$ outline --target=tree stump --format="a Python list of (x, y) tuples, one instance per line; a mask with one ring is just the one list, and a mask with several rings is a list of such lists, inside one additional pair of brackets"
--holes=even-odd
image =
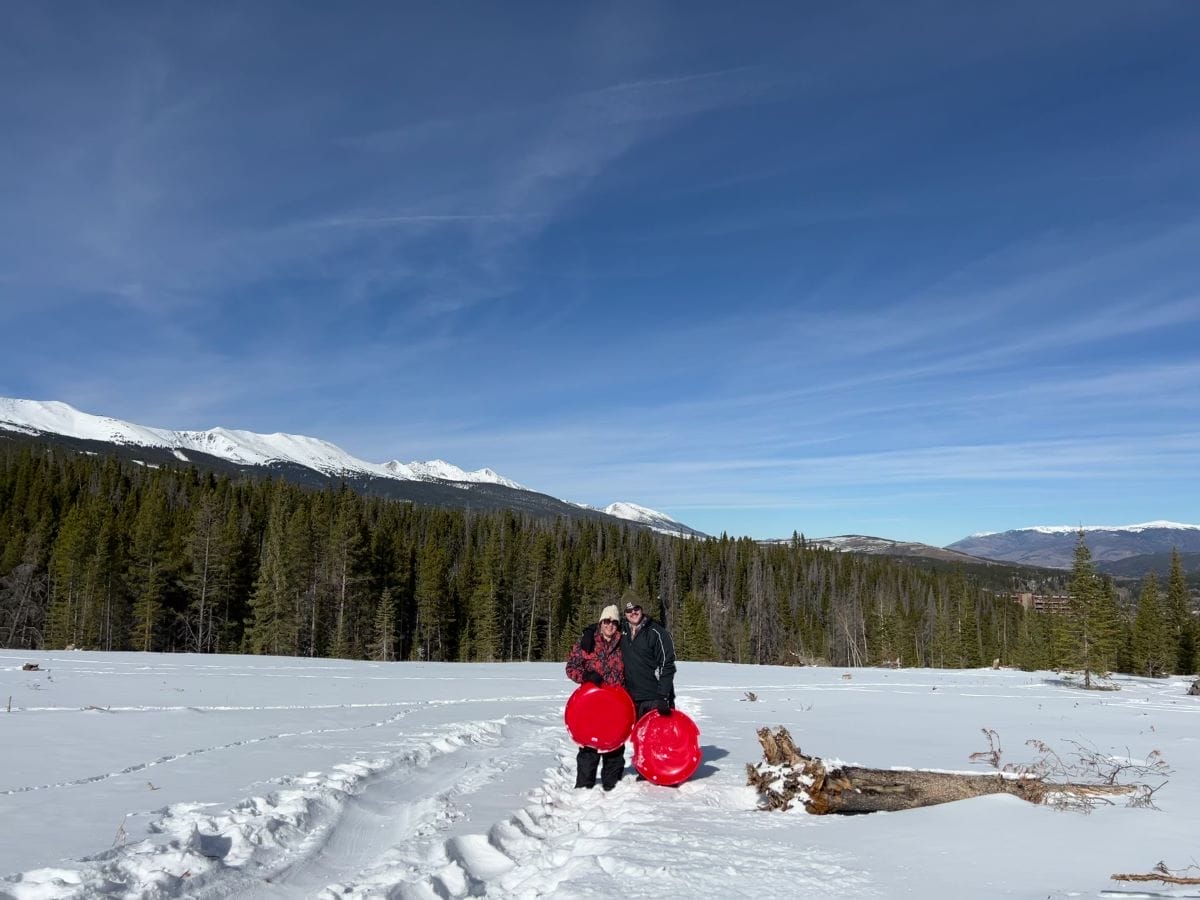
[(905, 769), (901, 770), (877, 769), (851, 766), (829, 767), (819, 758), (803, 755), (796, 746), (786, 728), (777, 728), (774, 732), (764, 727), (757, 731), (764, 752), (765, 764), (747, 765), (748, 783), (760, 792), (760, 808), (787, 810), (799, 801), (813, 815), (835, 814), (848, 815), (912, 809), (992, 794), (1009, 794), (1033, 803), (1043, 803), (1060, 794), (1081, 798), (1135, 793), (1136, 786), (1112, 784), (1061, 784), (1048, 782), (1040, 777), (995, 773), (977, 775)]

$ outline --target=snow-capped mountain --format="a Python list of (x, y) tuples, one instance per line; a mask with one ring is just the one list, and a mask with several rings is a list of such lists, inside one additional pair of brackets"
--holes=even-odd
[(655, 531), (665, 534), (688, 537), (699, 536), (703, 538), (703, 534), (673, 519), (664, 513), (629, 502), (615, 502), (603, 508), (602, 512), (615, 517), (645, 525)]
[(495, 483), (522, 490), (527, 488), (486, 468), (470, 472), (440, 460), (404, 463), (397, 460), (375, 464), (354, 457), (332, 443), (312, 437), (282, 433), (264, 434), (218, 427), (204, 431), (178, 431), (140, 426), (109, 417), (84, 413), (62, 402), (0, 398), (0, 427), (28, 434), (53, 434), (98, 442), (171, 449), (179, 460), (188, 462), (187, 451), (209, 454), (237, 464), (255, 466), (290, 463), (331, 476), (360, 475), (407, 480)]
[(531, 490), (515, 481), (504, 477), (489, 468), (484, 468), (473, 471), (466, 471), (457, 466), (442, 460), (414, 461), (407, 464), (394, 460), (384, 464), (384, 468), (393, 473), (393, 477), (413, 480), (500, 484), (518, 490)]
[(1134, 557), (1160, 555), (1177, 549), (1182, 553), (1200, 553), (1200, 526), (1164, 521), (1154, 521), (1140, 524), (1117, 526), (1036, 526), (994, 533), (978, 533), (948, 545), (946, 549), (995, 560), (1055, 568), (1068, 568), (1072, 565), (1078, 532), (1082, 530), (1093, 559), (1099, 564), (1116, 562)]
[(550, 497), (486, 468), (468, 471), (442, 460), (374, 463), (359, 459), (331, 443), (314, 437), (281, 433), (264, 434), (218, 427), (204, 431), (179, 431), (138, 425), (110, 417), (84, 413), (63, 402), (0, 398), (0, 432), (40, 439), (52, 439), (86, 452), (100, 452), (105, 448), (116, 448), (123, 455), (153, 466), (176, 461), (236, 472), (265, 469), (314, 486), (332, 479), (344, 480), (357, 490), (415, 502), (478, 509), (510, 508), (537, 514), (578, 516), (581, 510), (594, 515), (604, 514), (637, 523), (668, 534), (703, 535), (661, 513), (628, 503), (616, 503), (602, 510)]

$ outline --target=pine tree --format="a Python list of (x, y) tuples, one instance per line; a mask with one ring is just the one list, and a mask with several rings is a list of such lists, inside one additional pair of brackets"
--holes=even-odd
[(1176, 659), (1177, 646), (1170, 629), (1170, 625), (1160, 608), (1157, 579), (1151, 572), (1145, 578), (1138, 602), (1132, 633), (1132, 666), (1136, 673), (1153, 677), (1165, 674)]
[(125, 566), (117, 516), (109, 509), (102, 519), (97, 538), (91, 580), (97, 593), (96, 612), (96, 622), (84, 632), (84, 644), (106, 650), (118, 649), (124, 642), (129, 601), (121, 574)]
[[(539, 646), (549, 649), (550, 640), (548, 631), (553, 617), (552, 600), (553, 566), (554, 548), (551, 536), (543, 531), (535, 536), (528, 556), (522, 583), (528, 598), (528, 628), (527, 632), (526, 661), (532, 661), (539, 644), (539, 634), (546, 633), (546, 641)], [(544, 627), (539, 627), (539, 622), (544, 623)]]
[(444, 661), (450, 648), (449, 631), (454, 625), (450, 603), (448, 578), (450, 561), (448, 551), (434, 539), (428, 539), (419, 551), (415, 594), (416, 606), (416, 618), (414, 656), (418, 659)]
[(1175, 647), (1175, 655), (1169, 666), (1174, 673), (1182, 674), (1197, 670), (1192, 661), (1197, 646), (1195, 639), (1196, 627), (1191, 611), (1190, 598), (1178, 548), (1174, 548), (1172, 552), (1168, 581), (1166, 604), (1166, 615)]
[(169, 525), (166, 498), (162, 483), (156, 479), (142, 495), (133, 526), (128, 572), (127, 576), (133, 598), (132, 615), (132, 645), (136, 650), (147, 651), (158, 649), (156, 640), (168, 588), (169, 574), (167, 570)]
[(979, 608), (975, 594), (969, 588), (964, 577), (960, 577), (955, 580), (959, 586), (958, 608), (959, 646), (961, 651), (960, 664), (966, 668), (976, 668), (984, 665)]
[(82, 645), (82, 627), (85, 605), (89, 605), (91, 600), (88, 577), (93, 551), (94, 528), (83, 505), (78, 503), (68, 510), (57, 535), (51, 557), (52, 597), (46, 623), (46, 643), (52, 648), (62, 648), (71, 645)]
[(357, 632), (360, 613), (360, 589), (364, 579), (361, 569), (364, 546), (360, 516), (361, 501), (347, 488), (343, 488), (338, 500), (336, 514), (327, 543), (328, 553), (329, 577), (332, 589), (335, 619), (332, 652), (335, 657), (353, 658), (358, 652)]
[(1061, 627), (1063, 616), (1030, 611), (1024, 614), (1019, 624), (1015, 651), (1014, 655), (1018, 666), (1027, 671), (1033, 671), (1052, 668), (1057, 664), (1053, 648), (1054, 637), (1061, 631), (1066, 631)]
[(374, 618), (373, 639), (369, 649), (370, 658), (377, 661), (394, 661), (396, 657), (395, 626), (396, 617), (395, 612), (395, 603), (390, 589), (384, 589), (379, 601)]
[(296, 600), (301, 586), (297, 584), (295, 561), (290, 558), (288, 542), (290, 515), (286, 492), (282, 485), (277, 485), (272, 501), (264, 538), (258, 575), (251, 604), (252, 618), (246, 634), (248, 648), (252, 653), (279, 655), (295, 653), (297, 644)]
[(679, 656), (689, 660), (713, 660), (717, 658), (716, 648), (712, 640), (707, 612), (701, 599), (693, 592), (689, 592), (684, 596), (681, 627), (676, 637), (676, 649)]
[(1071, 639), (1069, 662), (1072, 666), (1083, 671), (1085, 687), (1091, 688), (1093, 674), (1106, 672), (1118, 646), (1119, 628), (1115, 598), (1111, 584), (1103, 581), (1097, 574), (1082, 529), (1078, 536), (1070, 583), (1071, 605), (1069, 614), (1065, 618)]
[(218, 607), (224, 588), (222, 577), (228, 551), (222, 544), (222, 516), (215, 494), (204, 494), (199, 497), (194, 508), (189, 546), (191, 569), (188, 585), (191, 601), (189, 608), (188, 625), (193, 649), (198, 652), (213, 651), (216, 639), (214, 609)]
[(497, 531), (493, 530), (489, 536), (482, 557), (478, 562), (468, 604), (466, 627), (467, 640), (459, 656), (470, 661), (495, 661), (499, 656), (500, 635), (498, 628), (498, 615), (502, 592), (502, 579), (500, 549)]

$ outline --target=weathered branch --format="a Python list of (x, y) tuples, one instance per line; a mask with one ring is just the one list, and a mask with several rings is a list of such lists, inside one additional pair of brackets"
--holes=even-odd
[(810, 814), (850, 814), (905, 810), (992, 794), (1011, 794), (1033, 803), (1061, 802), (1064, 797), (1091, 803), (1109, 796), (1135, 794), (1139, 786), (1118, 784), (1052, 783), (1037, 775), (1005, 773), (978, 775), (917, 770), (875, 769), (851, 766), (829, 767), (820, 758), (806, 756), (798, 750), (786, 728), (760, 728), (757, 735), (764, 752), (765, 764), (747, 765), (748, 783), (759, 790), (762, 809), (788, 809), (799, 801)]
[(1200, 885), (1200, 877), (1191, 877), (1177, 876), (1164, 873), (1160, 874), (1151, 873), (1141, 874), (1132, 874), (1117, 873), (1110, 875), (1111, 880), (1140, 882), (1157, 881), (1165, 883), (1187, 885)]

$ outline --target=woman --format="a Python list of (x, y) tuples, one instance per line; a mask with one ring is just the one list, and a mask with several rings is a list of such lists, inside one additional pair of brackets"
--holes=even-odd
[[(620, 646), (621, 638), (619, 613), (616, 605), (608, 605), (601, 614), (593, 648), (587, 651), (576, 641), (566, 661), (566, 673), (571, 680), (579, 684), (588, 683), (598, 685), (624, 686), (624, 664)], [(591, 789), (595, 786), (598, 766), (600, 767), (602, 787), (606, 791), (612, 790), (620, 779), (625, 767), (624, 749), (623, 745), (602, 755), (596, 748), (581, 746), (577, 755), (577, 774), (575, 787)]]

